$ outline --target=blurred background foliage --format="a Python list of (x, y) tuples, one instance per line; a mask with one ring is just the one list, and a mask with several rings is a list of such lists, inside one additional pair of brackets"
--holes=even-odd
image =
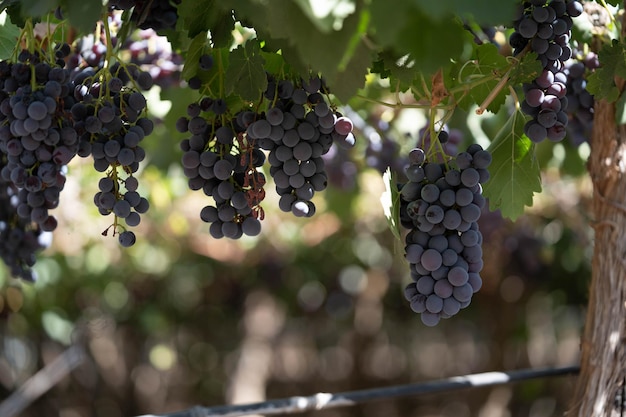
[[(327, 156), (331, 187), (314, 198), (319, 211), (312, 219), (299, 219), (279, 211), (272, 183), (268, 183), (263, 232), (259, 237), (236, 241), (212, 239), (198, 215), (207, 197), (188, 191), (180, 165), (179, 135), (172, 126), (193, 98), (187, 87), (155, 88), (148, 99), (159, 125), (145, 144), (149, 158), (141, 173), (141, 191), (151, 200), (151, 209), (137, 229), (138, 243), (130, 249), (121, 249), (114, 238), (100, 236), (110, 220), (101, 217), (92, 203), (98, 177), (87, 160), (74, 160), (69, 168), (68, 181), (58, 210), (59, 226), (50, 245), (35, 265), (40, 278), (34, 285), (17, 281), (0, 268), (0, 399), (5, 398), (72, 343), (84, 344), (89, 355), (87, 361), (27, 408), (23, 416), (98, 416), (117, 417), (182, 410), (197, 404), (212, 405), (387, 386), (477, 372), (577, 364), (590, 266), (591, 232), (586, 214), (591, 182), (582, 174), (588, 147), (574, 148), (567, 144), (540, 143), (537, 155), (543, 170), (543, 193), (535, 197), (534, 205), (515, 224), (486, 209), (479, 223), (484, 236), (484, 286), (466, 310), (433, 328), (426, 328), (404, 300), (403, 289), (410, 279), (402, 248), (388, 229), (380, 201), (384, 186), (379, 168), (391, 164), (401, 174), (403, 155), (417, 143), (418, 132), (427, 122), (421, 110), (388, 108), (371, 100), (385, 100), (383, 83), (371, 76), (363, 98), (354, 98), (346, 109), (363, 120), (356, 124), (357, 147), (349, 151), (334, 149)], [(307, 413), (318, 416), (457, 416), (553, 416), (565, 412), (575, 380), (561, 378), (371, 403), (350, 408)], [(496, 116), (456, 112), (450, 124), (462, 138), (461, 149), (474, 141), (485, 145), (509, 116), (507, 106)]]

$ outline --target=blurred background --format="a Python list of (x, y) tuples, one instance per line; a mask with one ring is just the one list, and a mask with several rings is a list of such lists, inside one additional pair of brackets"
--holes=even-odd
[[(316, 195), (317, 215), (305, 220), (279, 211), (272, 181), (268, 181), (262, 235), (237, 241), (212, 239), (198, 216), (208, 197), (188, 190), (180, 165), (179, 140), (183, 138), (172, 126), (194, 96), (178, 85), (155, 87), (148, 99), (158, 126), (144, 145), (149, 156), (140, 173), (140, 190), (152, 204), (137, 230), (138, 243), (130, 249), (121, 248), (114, 238), (101, 236), (111, 219), (100, 217), (92, 202), (99, 177), (87, 159), (71, 161), (67, 184), (55, 214), (60, 220), (51, 245), (39, 258), (36, 268), (39, 278), (35, 284), (19, 282), (0, 267), (0, 402), (73, 343), (84, 346), (88, 357), (79, 367), (27, 407), (21, 416), (117, 417), (177, 411), (196, 405), (206, 406), (406, 384), (471, 373), (577, 364), (590, 273), (591, 233), (586, 212), (591, 187), (583, 166), (589, 146), (542, 143), (536, 152), (543, 171), (543, 191), (515, 224), (486, 209), (479, 223), (484, 237), (483, 287), (467, 309), (433, 328), (426, 328), (404, 299), (403, 288), (410, 280), (401, 242), (389, 231), (380, 200), (385, 188), (381, 173), (389, 164), (401, 177), (408, 150), (417, 145), (420, 130), (427, 124), (423, 112), (413, 109), (393, 109), (370, 101), (384, 100), (382, 83), (370, 78), (364, 97), (356, 98), (343, 111), (355, 121), (357, 146), (349, 151), (333, 148), (326, 158), (330, 181), (329, 189)], [(570, 376), (492, 387), (381, 401), (351, 407), (302, 414), (321, 417), (552, 416), (566, 412), (575, 380)], [(480, 117), (457, 110), (449, 124), (452, 145), (462, 150), (474, 141), (486, 146), (509, 115), (506, 106), (500, 114)]]

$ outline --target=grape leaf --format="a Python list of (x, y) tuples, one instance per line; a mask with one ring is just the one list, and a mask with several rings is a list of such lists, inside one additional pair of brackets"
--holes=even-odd
[(616, 101), (620, 93), (614, 78), (616, 76), (626, 79), (626, 60), (625, 55), (626, 51), (623, 44), (614, 39), (612, 45), (605, 45), (599, 53), (599, 59), (602, 64), (589, 78), (587, 85), (588, 91), (597, 98), (603, 98), (610, 102)]
[(294, 3), (298, 5), (310, 20), (321, 32), (328, 33), (334, 30), (334, 27), (340, 26), (347, 15), (354, 11), (355, 5), (353, 0), (337, 0), (330, 2), (319, 1), (315, 2), (308, 0), (294, 0)]
[(20, 30), (17, 26), (13, 24), (9, 18), (8, 14), (2, 14), (0, 17), (0, 60), (2, 60), (10, 58), (16, 46), (17, 40), (20, 34)]
[(271, 52), (261, 51), (261, 55), (265, 62), (265, 68), (268, 73), (273, 74), (279, 74), (287, 70), (285, 61), (282, 55), (275, 52)]
[[(362, 9), (362, 2), (356, 5), (356, 9), (344, 19), (340, 29), (334, 29), (327, 33), (320, 30), (295, 2), (278, 0), (233, 0), (228, 7), (235, 10), (235, 17), (250, 22), (257, 32), (258, 37), (266, 42), (267, 47), (274, 50), (280, 49), (285, 59), (293, 70), (300, 72), (302, 76), (306, 76), (309, 71), (318, 72), (328, 79), (332, 79), (339, 73), (343, 72), (348, 65), (354, 65), (353, 55), (358, 49), (361, 39), (361, 35), (367, 26), (364, 22), (367, 22), (366, 11)], [(356, 62), (361, 62), (360, 58), (356, 58)], [(356, 92), (353, 86), (352, 95)]]
[(31, 17), (40, 17), (48, 13), (54, 9), (58, 4), (58, 0), (20, 0), (21, 13), (22, 17), (26, 18)]
[(474, 0), (470, 1), (464, 0), (449, 0), (443, 1), (421, 0), (414, 0), (414, 3), (430, 16), (437, 20), (445, 19), (448, 15), (453, 14), (464, 18), (470, 17), (479, 24), (493, 26), (499, 24), (507, 24), (513, 21), (518, 2), (511, 0)]
[(331, 93), (337, 97), (341, 101), (345, 103), (349, 101), (357, 90), (363, 87), (368, 68), (371, 62), (371, 56), (370, 51), (361, 42), (352, 56), (345, 69), (338, 73), (332, 78), (325, 78), (331, 89)]
[(252, 101), (257, 101), (263, 92), (267, 87), (267, 79), (264, 67), (264, 60), (260, 53), (260, 47), (257, 41), (249, 40), (244, 46), (240, 46), (231, 52), (229, 65), (225, 74), (225, 86), (226, 94), (235, 93), (245, 100)]
[[(94, 32), (96, 22), (100, 19), (103, 11), (102, 2), (101, 0), (62, 0), (61, 5), (64, 15), (69, 21), (72, 27), (76, 28), (80, 31), (85, 33)], [(48, 11), (52, 11), (55, 7), (51, 7)]]
[(541, 73), (542, 69), (541, 62), (537, 58), (537, 53), (526, 53), (522, 58), (512, 69), (510, 75), (510, 85), (520, 85), (524, 83), (530, 83)]
[(534, 192), (541, 192), (540, 168), (534, 156), (534, 146), (528, 137), (522, 133), (526, 118), (519, 112), (515, 112), (498, 133), (492, 142), (488, 150), (492, 153), (493, 161), (489, 169), (491, 176), (490, 180), (484, 185), (483, 193), (489, 200), (490, 210), (500, 209), (503, 216), (514, 220), (522, 214), (525, 206), (532, 206)]
[[(449, 67), (451, 59), (460, 57), (463, 51), (465, 31), (460, 23), (453, 19), (451, 15), (441, 20), (433, 20), (429, 14), (418, 8), (411, 2), (403, 0), (372, 0), (370, 7), (372, 25), (376, 31), (371, 35), (380, 46), (393, 49), (401, 56), (408, 53), (415, 57), (413, 71), (423, 71), (426, 78), (428, 78), (441, 67)], [(432, 37), (436, 33), (436, 40)]]
[[(212, 26), (215, 21), (215, 16), (220, 14), (215, 13), (218, 9), (215, 4), (215, 0), (183, 0), (178, 6), (177, 11), (179, 18), (182, 22), (183, 28), (187, 30), (189, 38), (194, 38), (202, 32), (208, 31)], [(225, 19), (230, 18), (227, 15)]]
[(185, 64), (181, 73), (181, 77), (186, 80), (194, 76), (198, 72), (199, 66), (199, 60), (203, 53), (205, 46), (207, 42), (207, 32), (201, 32), (195, 36), (190, 44), (186, 54)]
[(397, 181), (394, 174), (388, 166), (388, 168), (383, 175), (383, 179), (386, 191), (382, 194), (380, 200), (383, 208), (384, 214), (387, 220), (389, 227), (396, 239), (401, 240), (400, 229), (400, 194), (398, 190)]
[[(497, 47), (491, 43), (475, 46), (471, 60), (463, 64), (459, 63), (453, 66), (446, 83), (449, 89), (456, 93), (455, 95), (458, 105), (467, 111), (473, 104), (481, 104), (490, 95), (509, 66), (510, 66), (505, 57), (499, 54)], [(508, 89), (502, 89), (488, 106), (487, 110), (496, 113), (504, 103), (508, 93)], [(456, 86), (463, 87), (464, 85), (468, 88), (455, 88)], [(494, 74), (500, 76), (494, 78)]]

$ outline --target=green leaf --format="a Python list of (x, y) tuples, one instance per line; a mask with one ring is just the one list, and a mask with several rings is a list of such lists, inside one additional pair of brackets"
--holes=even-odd
[(267, 79), (264, 67), (264, 60), (260, 53), (260, 48), (259, 43), (253, 40), (249, 40), (244, 46), (240, 46), (231, 52), (229, 65), (226, 71), (225, 78), (225, 86), (226, 94), (235, 93), (245, 100), (252, 101), (257, 101), (263, 92), (267, 87)]
[(207, 43), (207, 32), (201, 32), (194, 37), (185, 55), (185, 63), (181, 75), (182, 79), (188, 80), (198, 73), (199, 66), (199, 60), (203, 53), (205, 47)]
[(612, 45), (605, 45), (599, 53), (599, 59), (602, 64), (589, 78), (587, 86), (588, 91), (597, 98), (601, 99), (603, 98), (610, 102), (616, 101), (620, 93), (614, 78), (616, 76), (626, 79), (626, 60), (625, 56), (626, 52), (623, 44), (614, 39)]
[[(188, 36), (191, 38), (195, 38), (198, 34), (210, 30), (216, 15), (224, 16), (214, 12), (219, 10), (214, 0), (183, 0), (178, 6), (177, 12), (181, 21), (184, 29), (188, 31)], [(230, 16), (226, 16), (226, 20), (230, 18)]]
[(265, 70), (271, 74), (279, 74), (285, 71), (286, 64), (282, 54), (271, 52), (261, 51), (261, 55), (265, 62)]
[[(459, 63), (452, 67), (451, 73), (445, 82), (448, 89), (459, 93), (455, 94), (457, 104), (467, 111), (473, 104), (481, 104), (492, 92), (510, 65), (504, 56), (500, 55), (496, 46), (491, 44), (476, 45), (471, 60), (463, 64)], [(508, 93), (508, 89), (501, 89), (497, 96), (491, 101), (487, 108), (490, 111), (496, 113), (504, 103)], [(466, 88), (454, 88), (458, 86), (463, 87), (465, 84)]]
[[(31, 17), (40, 17), (50, 12), (58, 6), (59, 2), (56, 0), (20, 0), (21, 13), (22, 17), (26, 18)], [(99, 6), (101, 7), (101, 3)]]
[(515, 112), (495, 137), (488, 150), (492, 153), (493, 161), (489, 169), (492, 178), (484, 185), (483, 193), (489, 200), (490, 210), (500, 209), (503, 216), (514, 220), (522, 214), (525, 206), (532, 206), (534, 192), (541, 192), (540, 168), (534, 156), (534, 146), (528, 137), (522, 133), (526, 121), (520, 112)]
[(3, 7), (0, 10), (6, 6), (6, 12), (9, 17), (14, 24), (22, 29), (24, 27), (26, 22), (24, 18), (21, 13), (21, 8), (19, 2), (8, 0), (0, 5)]
[(382, 194), (380, 199), (387, 222), (391, 231), (396, 238), (396, 239), (401, 240), (400, 227), (400, 195), (398, 188), (397, 181), (394, 174), (388, 166), (388, 168), (383, 175), (383, 179), (386, 191)]
[(322, 32), (327, 33), (332, 32), (336, 26), (341, 26), (345, 18), (356, 8), (353, 0), (335, 0), (331, 2), (300, 0), (294, 0), (294, 3), (298, 5), (311, 22)]
[(457, 59), (462, 55), (464, 48), (465, 31), (460, 23), (450, 15), (445, 19), (439, 20), (433, 20), (429, 14), (414, 6), (413, 2), (402, 0), (372, 0), (371, 5), (372, 36), (377, 44), (385, 48), (391, 48), (400, 56), (408, 54), (415, 58), (414, 65), (414, 71), (423, 71), (427, 79), (441, 67), (448, 67), (452, 58)]
[(376, 68), (378, 73), (380, 73), (382, 78), (389, 78), (393, 91), (397, 88), (401, 91), (408, 91), (416, 82), (418, 73), (414, 68), (414, 60), (408, 55), (401, 57), (396, 57), (392, 52), (387, 50), (379, 53)]
[(510, 85), (521, 85), (525, 83), (531, 83), (542, 71), (542, 67), (541, 63), (537, 58), (537, 53), (528, 53), (514, 66), (510, 74)]
[(341, 101), (345, 103), (349, 101), (359, 89), (364, 86), (368, 68), (371, 63), (371, 54), (368, 48), (362, 43), (360, 43), (345, 69), (332, 78), (326, 80), (331, 89), (331, 93), (337, 97)]
[(20, 33), (20, 29), (16, 25), (12, 24), (8, 14), (0, 15), (0, 60), (4, 60), (10, 58), (16, 46)]
[(295, 2), (279, 0), (233, 0), (228, 4), (228, 9), (234, 9), (236, 18), (243, 19), (250, 22), (257, 32), (258, 37), (266, 42), (267, 48), (275, 50), (281, 49), (283, 56), (292, 69), (300, 71), (303, 77), (310, 71), (318, 72), (331, 79), (348, 64), (359, 43), (359, 35), (364, 28), (362, 27), (364, 11), (358, 7), (355, 11), (344, 19), (340, 29), (334, 29), (327, 33), (320, 30), (309, 18)]
[(500, 24), (507, 24), (513, 21), (515, 17), (516, 8), (519, 2), (514, 0), (447, 0), (443, 1), (421, 0), (414, 0), (414, 3), (426, 13), (433, 18), (439, 20), (445, 19), (452, 14), (464, 18), (470, 18), (479, 24), (493, 26)]
[(233, 37), (232, 33), (234, 29), (235, 22), (232, 18), (231, 13), (226, 14), (211, 25), (210, 29), (211, 39), (213, 46), (217, 48), (222, 47), (230, 47), (233, 43)]
[[(68, 19), (71, 26), (78, 29), (81, 32), (86, 33), (93, 32), (96, 22), (101, 18), (103, 10), (102, 0), (62, 0), (61, 5), (64, 15), (64, 17)], [(48, 10), (48, 11), (52, 11), (54, 7)]]

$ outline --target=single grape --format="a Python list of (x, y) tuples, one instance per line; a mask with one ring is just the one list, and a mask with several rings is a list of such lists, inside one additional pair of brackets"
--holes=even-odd
[(120, 244), (124, 247), (129, 247), (134, 245), (136, 241), (136, 237), (134, 233), (131, 231), (124, 231), (119, 234), (118, 239)]

